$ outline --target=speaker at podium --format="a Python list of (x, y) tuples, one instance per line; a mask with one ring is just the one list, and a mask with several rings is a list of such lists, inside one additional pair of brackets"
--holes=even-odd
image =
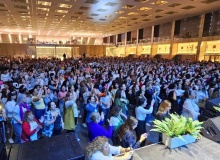
[(211, 118), (209, 119), (202, 124), (203, 130), (202, 128), (201, 132), (203, 136), (212, 140), (216, 142), (220, 142), (220, 116), (213, 118)]

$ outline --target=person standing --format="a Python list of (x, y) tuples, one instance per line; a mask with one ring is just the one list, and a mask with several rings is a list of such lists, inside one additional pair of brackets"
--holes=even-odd
[(66, 54), (64, 52), (63, 57), (64, 62), (66, 59)]
[[(146, 125), (145, 120), (147, 115), (152, 114), (153, 108), (153, 106), (155, 101), (153, 98), (150, 105), (150, 108), (149, 109), (145, 109), (145, 108), (147, 104), (147, 100), (144, 98), (139, 98), (138, 101), (138, 107), (136, 107), (136, 117), (138, 121), (138, 124), (136, 130), (137, 140), (140, 140), (142, 134), (145, 133), (146, 133)], [(145, 145), (144, 144), (143, 142), (139, 145), (141, 145), (141, 147)]]

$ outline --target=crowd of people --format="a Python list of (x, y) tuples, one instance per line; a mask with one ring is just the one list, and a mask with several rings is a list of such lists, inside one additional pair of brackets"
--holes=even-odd
[[(20, 58), (14, 59), (3, 59), (0, 63), (1, 79), (0, 84), (1, 88), (0, 92), (1, 110), (0, 120), (5, 121), (6, 125), (7, 140), (11, 143), (23, 143), (36, 140), (40, 137), (49, 137), (62, 134), (65, 132), (74, 132), (76, 126), (81, 125), (88, 128), (88, 136), (90, 143), (86, 150), (88, 158), (94, 160), (104, 157), (109, 158), (113, 154), (118, 154), (127, 152), (122, 159), (130, 159), (131, 156), (130, 151), (145, 145), (145, 140), (148, 136), (147, 126), (151, 126), (154, 118), (162, 120), (169, 116), (170, 113), (174, 113), (188, 117), (197, 120), (200, 114), (200, 109), (204, 107), (206, 100), (219, 97), (220, 77), (220, 66), (218, 62), (205, 62), (175, 61), (163, 59), (131, 58), (114, 58), (107, 57), (103, 58), (85, 58), (79, 60), (68, 58), (62, 61), (59, 59), (25, 59)], [(112, 145), (108, 144), (108, 139), (112, 139)], [(80, 140), (76, 134), (77, 141)]]

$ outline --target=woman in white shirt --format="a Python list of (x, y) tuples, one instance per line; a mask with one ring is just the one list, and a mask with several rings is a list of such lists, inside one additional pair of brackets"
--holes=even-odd
[[(108, 143), (108, 139), (107, 138), (103, 136), (98, 136), (100, 137), (96, 137), (86, 148), (86, 154), (88, 159), (91, 160), (129, 160), (131, 157), (132, 156), (132, 152), (128, 152), (130, 151), (130, 148), (123, 148), (120, 146), (114, 147), (116, 146), (112, 146)], [(126, 153), (124, 155), (119, 157), (113, 156), (111, 155), (117, 155), (122, 153)]]
[(200, 115), (199, 110), (199, 108), (195, 101), (195, 95), (196, 97), (195, 91), (191, 90), (186, 90), (185, 93), (186, 100), (184, 101), (182, 114), (183, 116), (192, 118), (194, 120), (198, 120), (198, 116)]
[[(145, 109), (144, 107), (146, 107), (147, 103), (147, 99), (146, 99), (142, 97), (138, 99), (138, 108), (137, 106), (135, 110), (136, 116), (137, 121), (138, 119), (138, 124), (136, 130), (137, 141), (138, 140), (140, 140), (141, 135), (145, 133), (146, 133), (146, 121), (145, 121), (147, 114), (151, 114), (153, 110), (153, 106), (155, 101), (156, 100), (152, 99), (151, 104), (149, 109)], [(145, 145), (143, 144), (146, 142), (142, 142), (141, 145), (141, 147)]]

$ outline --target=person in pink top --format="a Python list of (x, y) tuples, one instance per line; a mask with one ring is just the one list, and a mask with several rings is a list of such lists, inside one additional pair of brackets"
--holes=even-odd
[(61, 88), (61, 89), (58, 93), (59, 104), (59, 108), (61, 113), (62, 118), (64, 114), (64, 103), (67, 91), (65, 86), (63, 85)]

